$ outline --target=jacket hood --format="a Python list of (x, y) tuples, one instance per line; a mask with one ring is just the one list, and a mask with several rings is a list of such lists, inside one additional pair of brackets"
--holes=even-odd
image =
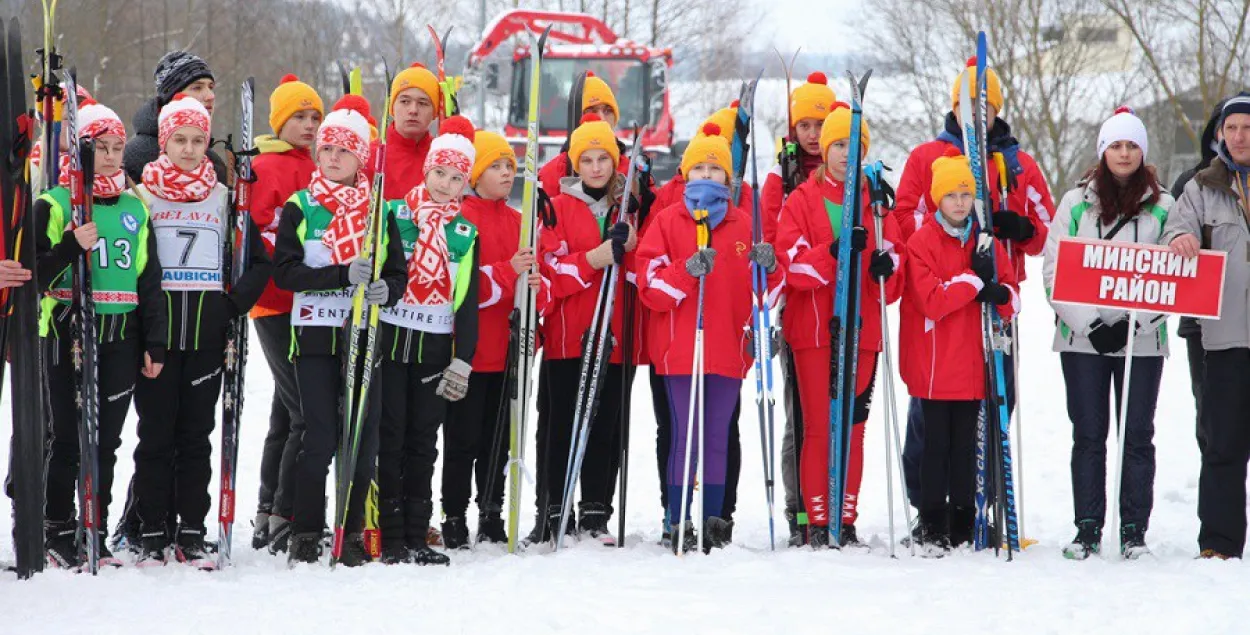
[(132, 119), (132, 124), (136, 135), (145, 135), (155, 137), (159, 136), (159, 127), (158, 120), (159, 112), (158, 99), (154, 97), (144, 102), (137, 111)]

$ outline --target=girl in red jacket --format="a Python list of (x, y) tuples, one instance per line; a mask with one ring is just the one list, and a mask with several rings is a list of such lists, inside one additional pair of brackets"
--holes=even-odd
[[(540, 254), (547, 279), (551, 281), (552, 302), (545, 311), (542, 329), (544, 356), (540, 371), (538, 434), (540, 438), (540, 471), (538, 487), (545, 489), (546, 532), (536, 532), (552, 538), (558, 528), (566, 469), (578, 393), (583, 339), (592, 321), (604, 269), (614, 263), (621, 267), (619, 284), (634, 284), (628, 275), (637, 241), (635, 228), (618, 217), (625, 181), (618, 171), (620, 152), (611, 126), (594, 114), (586, 115), (570, 138), (569, 158), (578, 175), (560, 179), (561, 194), (552, 200), (554, 211), (540, 232)], [(608, 530), (615, 479), (619, 468), (620, 409), (622, 396), (621, 345), (613, 347), (602, 385), (580, 477), (581, 496), (578, 528), (608, 546), (616, 543)], [(617, 300), (610, 323), (614, 342), (622, 342), (624, 303)], [(643, 344), (635, 337), (633, 349), (635, 363)], [(635, 306), (634, 324), (641, 323), (640, 310)], [(643, 219), (647, 210), (630, 205)]]
[[(703, 279), (704, 346), (703, 407), (704, 479), (701, 484), (707, 548), (720, 547), (728, 543), (733, 523), (722, 518), (731, 417), (739, 396), (741, 383), (753, 361), (750, 331), (752, 312), (751, 262), (757, 263), (769, 272), (770, 287), (776, 289), (782, 280), (771, 244), (752, 244), (751, 215), (729, 204), (728, 180), (732, 169), (729, 144), (715, 124), (707, 124), (684, 152), (680, 171), (688, 182), (682, 200), (656, 214), (639, 247), (636, 268), (642, 302), (653, 312), (648, 328), (650, 350), (655, 371), (664, 377), (673, 428), (668, 456), (667, 489), (668, 516), (675, 525), (681, 520), (683, 494), (693, 486), (696, 466), (692, 455), (689, 473), (684, 473), (687, 442), (687, 431), (692, 384), (699, 279)], [(698, 547), (691, 523), (682, 538), (686, 551)], [(703, 223), (711, 234), (706, 248), (698, 249), (697, 233)]]
[[(827, 546), (829, 537), (828, 481), (829, 468), (831, 337), (829, 326), (833, 312), (839, 236), (842, 220), (848, 162), (851, 113), (846, 104), (838, 103), (823, 123), (819, 141), (827, 163), (797, 188), (784, 205), (777, 239), (787, 266), (787, 307), (783, 315), (783, 334), (794, 355), (803, 416), (803, 442), (800, 464), (801, 489), (808, 520), (808, 542), (815, 547)], [(866, 187), (861, 183), (861, 208), (856, 213), (851, 239), (853, 252), (861, 259), (861, 295), (859, 343), (854, 416), (850, 445), (845, 504), (841, 514), (841, 546), (859, 544), (854, 524), (857, 517), (857, 501), (862, 477), (864, 436), (876, 369), (876, 358), (882, 347), (879, 286), (884, 280), (888, 303), (897, 300), (902, 290), (902, 278), (893, 275), (900, 265), (898, 229), (891, 217), (883, 218), (883, 236), (876, 235)], [(869, 131), (865, 122), (860, 139), (863, 156), (869, 151)]]
[[(292, 293), (278, 288), (271, 279), (250, 314), (264, 355), (274, 379), (274, 389), (261, 463), (257, 514), (253, 527), (252, 548), (261, 549), (271, 545), (273, 554), (285, 550), (289, 532), (286, 521), (293, 513), (294, 468), (304, 428), (294, 368), (290, 360)], [(255, 180), (251, 187), (251, 215), (260, 231), (268, 254), (272, 257), (283, 206), (294, 193), (307, 187), (316, 168), (311, 149), (324, 114), (323, 102), (314, 88), (288, 73), (270, 96), (269, 122), (274, 134), (259, 136), (255, 142), (261, 153), (251, 162)]]
[(510, 320), (518, 279), (528, 272), (528, 284), (537, 290), (541, 279), (534, 269), (535, 258), (531, 248), (519, 248), (521, 215), (507, 204), (516, 172), (516, 156), (504, 137), (496, 133), (478, 129), (474, 137), (475, 161), (468, 180), (474, 192), (463, 199), (462, 215), (479, 229), (479, 271), (478, 342), (466, 398), (449, 404), (448, 425), (444, 427), (445, 455), (442, 474), (442, 506), (446, 519), (442, 525), (443, 542), (448, 549), (468, 548), (467, 510), (472, 486), (476, 483), (478, 514), (476, 542), (507, 543), (507, 534), (501, 517), (508, 436), (506, 431), (509, 388), (506, 369), (510, 330)]
[[(929, 218), (907, 243), (907, 287), (900, 311), (900, 363), (902, 377), (912, 397), (919, 399), (924, 417), (925, 448), (921, 459), (920, 499), (914, 503), (920, 511), (920, 540), (934, 556), (971, 540), (974, 515), (975, 429), (981, 402), (985, 397), (985, 374), (981, 319), (982, 303), (996, 305), (1004, 322), (1019, 309), (1015, 275), (1001, 244), (987, 235), (976, 236), (970, 217), (974, 200), (974, 182), (967, 158), (956, 155), (940, 157), (932, 165), (931, 197), (937, 204), (939, 213)], [(998, 282), (992, 281), (996, 270)]]

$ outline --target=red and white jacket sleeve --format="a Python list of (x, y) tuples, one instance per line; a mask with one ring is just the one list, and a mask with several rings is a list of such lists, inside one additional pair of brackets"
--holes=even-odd
[(785, 284), (798, 290), (810, 291), (831, 284), (835, 277), (836, 261), (830, 253), (830, 242), (812, 245), (807, 228), (807, 215), (803, 209), (804, 199), (800, 196), (790, 196), (782, 208), (780, 222), (778, 226), (776, 247), (780, 255), (780, 260), (785, 266)]
[(683, 301), (693, 293), (697, 293), (698, 280), (687, 272), (685, 265), (687, 260), (684, 256), (675, 261), (671, 258), (667, 235), (663, 225), (657, 222), (651, 225), (640, 240), (636, 253), (636, 271), (639, 284), (639, 296), (645, 306), (653, 311), (660, 312), (672, 311)]

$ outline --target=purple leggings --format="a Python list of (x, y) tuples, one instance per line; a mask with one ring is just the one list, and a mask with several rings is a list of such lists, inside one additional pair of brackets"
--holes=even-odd
[[(729, 431), (731, 419), (742, 383), (741, 379), (709, 374), (704, 376), (704, 479), (700, 486), (702, 490), (705, 516), (720, 518), (724, 500)], [(685, 459), (687, 428), (693, 378), (689, 375), (670, 375), (664, 377), (669, 403), (672, 425), (669, 459), (667, 469), (669, 494), (668, 499), (669, 517), (674, 525), (680, 520), (683, 480), (681, 474)], [(692, 487), (697, 473), (698, 445), (691, 447), (690, 473), (685, 481), (688, 488)], [(697, 442), (698, 428), (691, 429)], [(691, 500), (688, 511), (695, 508)]]

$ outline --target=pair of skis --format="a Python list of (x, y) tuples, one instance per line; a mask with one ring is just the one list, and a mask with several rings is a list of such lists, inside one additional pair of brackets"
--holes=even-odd
[[(508, 539), (507, 548), (509, 553), (517, 553), (525, 442), (529, 419), (528, 399), (533, 383), (532, 371), (538, 330), (538, 319), (535, 294), (528, 286), (528, 274), (518, 277), (514, 297), (514, 306), (511, 316), (510, 369), (513, 382), (510, 388), (509, 460), (507, 464), (509, 489), (507, 531)], [(524, 162), (524, 183), (521, 208), (521, 228), (518, 248), (537, 253), (538, 178), (538, 149), (541, 77), (541, 67), (547, 39), (551, 29), (549, 25), (539, 37), (533, 49), (533, 67), (530, 77), (530, 98), (527, 117), (527, 141)]]
[[(995, 306), (982, 304), (982, 340), (985, 366), (986, 392), (976, 430), (976, 511), (974, 525), (974, 545), (977, 550), (985, 549), (992, 539), (996, 554), (1005, 540), (1008, 561), (1019, 548), (1019, 537), (1009, 433), (1010, 412), (1006, 394), (1004, 352), (1007, 345), (1004, 324)], [(987, 147), (987, 44), (985, 32), (979, 32), (977, 39), (976, 68), (976, 108), (973, 112), (971, 81), (960, 81), (960, 115), (966, 154), (969, 158), (976, 186), (975, 216), (979, 230), (977, 248), (996, 260), (993, 235), (991, 190), (987, 181), (986, 151)], [(985, 485), (991, 477), (995, 486), (994, 522), (1000, 537), (991, 537), (988, 498)], [(997, 262), (993, 282), (997, 282)]]
[[(357, 286), (353, 293), (353, 305), (347, 328), (349, 338), (342, 412), (344, 420), (335, 462), (336, 477), (335, 488), (336, 493), (333, 541), (330, 561), (332, 569), (341, 558), (346, 534), (346, 523), (364, 426), (368, 413), (368, 400), (374, 368), (377, 364), (379, 307), (365, 302), (366, 283)], [(386, 200), (384, 196), (386, 139), (389, 112), (389, 108), (383, 110), (378, 129), (379, 133), (370, 205), (360, 257), (372, 260), (371, 281), (379, 280), (381, 274)], [(391, 79), (388, 67), (386, 74), (384, 103), (389, 104)]]
[[(625, 276), (622, 263), (612, 263), (604, 269), (594, 314), (583, 341), (579, 381), (573, 424), (573, 442), (567, 459), (559, 524), (554, 537), (557, 550), (561, 549), (576, 487), (589, 441), (590, 431), (598, 410), (600, 395), (613, 347), (611, 323), (614, 314), (618, 285)], [(637, 210), (630, 210), (632, 189), (638, 177), (642, 143), (639, 128), (634, 128), (634, 144), (628, 156), (629, 165), (625, 180), (618, 219), (636, 228)], [(632, 360), (623, 359), (623, 366)], [(628, 375), (628, 370), (623, 367), (622, 372)]]
[[(223, 378), (219, 507), (219, 522), (217, 566), (223, 568), (229, 565), (232, 554), (232, 532), (235, 513), (235, 479), (239, 450), (239, 433), (245, 392), (244, 382), (248, 342), (248, 321), (245, 313), (227, 322)], [(227, 223), (232, 233), (225, 245), (223, 278), (233, 288), (245, 272), (249, 257), (251, 219), (250, 210), (250, 188), (254, 177), (251, 167), (253, 139), (254, 79), (250, 77), (241, 84), (241, 149), (234, 153), (236, 174)]]
[(838, 241), (838, 249), (833, 318), (831, 322), (831, 372), (829, 475), (826, 502), (831, 545), (841, 545), (842, 514), (845, 503), (850, 440), (854, 419), (859, 340), (860, 333), (859, 322), (861, 298), (860, 271), (861, 256), (852, 250), (852, 233), (859, 226), (862, 206), (860, 182), (863, 171), (861, 152), (861, 135), (863, 127), (862, 99), (872, 72), (870, 69), (860, 80), (852, 72), (847, 72), (852, 90), (849, 150), (840, 228), (835, 237)]
[[(14, 367), (11, 377), (11, 397), (13, 432), (11, 451), (11, 483), (14, 502), (14, 536), (17, 574), (23, 580), (43, 569), (45, 557), (43, 523), (45, 496), (44, 458), (45, 428), (43, 405), (43, 370), (39, 347), (38, 326), (39, 297), (34, 280), (17, 288), (0, 291), (0, 381), (2, 385), (5, 359), (10, 357)], [(33, 132), (33, 118), (27, 109), (22, 52), (21, 25), (16, 17), (9, 21), (3, 48), (4, 94), (0, 95), (0, 185), (0, 227), (3, 231), (0, 258), (16, 260), (37, 279), (34, 252), (35, 220), (31, 210), (31, 184), (29, 180), (28, 162)]]

